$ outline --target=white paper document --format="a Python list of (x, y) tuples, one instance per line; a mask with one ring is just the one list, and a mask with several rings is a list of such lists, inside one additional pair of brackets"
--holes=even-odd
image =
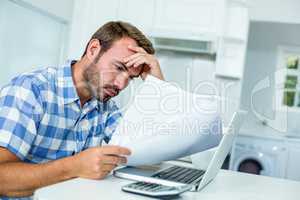
[(212, 148), (219, 144), (222, 137), (222, 131), (221, 120), (218, 109), (219, 100), (216, 96), (198, 95), (187, 92), (181, 89), (178, 86), (168, 82), (162, 81), (154, 77), (149, 75), (141, 86), (135, 92), (133, 100), (124, 115), (115, 131), (109, 144), (122, 146), (130, 149), (132, 153), (128, 158), (127, 165), (132, 166), (154, 164), (164, 161), (172, 160)]

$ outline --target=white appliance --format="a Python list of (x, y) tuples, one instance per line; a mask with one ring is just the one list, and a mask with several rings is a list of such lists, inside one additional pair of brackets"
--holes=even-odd
[(264, 137), (245, 135), (240, 134), (236, 138), (232, 149), (230, 161), (230, 170), (238, 171), (256, 174), (270, 176), (275, 177), (284, 178), (286, 166), (287, 150), (284, 146), (284, 142), (278, 138)]

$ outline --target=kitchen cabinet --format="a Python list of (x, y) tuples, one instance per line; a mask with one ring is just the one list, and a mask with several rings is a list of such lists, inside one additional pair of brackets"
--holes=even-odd
[(245, 60), (247, 46), (249, 23), (249, 18), (248, 9), (246, 1), (236, 0), (228, 0), (226, 8), (226, 16), (223, 23), (225, 24), (222, 35), (219, 39), (217, 54), (216, 65), (216, 75), (218, 76), (236, 79), (242, 79), (243, 75)]
[(298, 140), (296, 141), (289, 141), (287, 142), (288, 148), (288, 156), (286, 168), (286, 178), (289, 179), (293, 180), (300, 181), (300, 175), (299, 171), (300, 167), (300, 141)]
[(112, 0), (107, 2), (96, 0), (91, 0), (87, 1), (81, 0), (74, 0), (74, 9), (71, 30), (68, 55), (68, 59), (78, 59), (80, 58), (91, 35), (102, 25), (108, 21), (115, 20), (122, 20), (127, 21), (138, 27), (147, 35), (153, 37), (162, 37), (188, 40), (213, 42), (214, 50), (216, 54), (216, 75), (220, 76), (241, 79), (243, 74), (245, 55), (247, 44), (249, 18), (248, 13), (248, 9), (244, 0), (149, 0), (145, 1), (137, 0)]
[(223, 21), (226, 9), (226, 0), (149, 0), (145, 1), (137, 0), (112, 0), (108, 2), (93, 0), (86, 1), (82, 0), (75, 0), (74, 5), (73, 20), (72, 20), (68, 58), (79, 58), (83, 51), (88, 40), (94, 31), (106, 22), (112, 20), (119, 20), (128, 21), (142, 30), (146, 35), (155, 37), (158, 33), (168, 37), (172, 37), (184, 39), (216, 40), (217, 37), (223, 34), (224, 21)]
[(153, 21), (154, 11), (155, 1), (153, 0), (142, 1), (140, 0), (120, 0), (119, 2), (117, 18), (120, 20), (129, 22), (137, 27), (144, 33), (148, 35), (151, 30), (153, 25)]
[(225, 78), (241, 79), (243, 75), (245, 59), (246, 49), (246, 41), (245, 43), (237, 42), (229, 40), (226, 38), (222, 38), (219, 43), (218, 52), (216, 62), (216, 75)]
[(246, 4), (240, 4), (232, 2), (230, 3), (229, 1), (227, 11), (227, 24), (224, 28), (224, 32), (225, 32), (224, 36), (228, 38), (232, 38), (236, 40), (240, 40), (242, 42), (247, 41), (249, 19), (248, 8)]
[(187, 37), (200, 36), (205, 36), (209, 35), (210, 37), (219, 35), (221, 31), (225, 8), (225, 0), (162, 0), (156, 0), (154, 17), (153, 30), (154, 34), (161, 32), (169, 34), (172, 36), (172, 34), (181, 35), (186, 35)]
[(116, 20), (119, 3), (119, 0), (102, 1), (96, 0), (91, 0), (87, 1), (81, 0), (74, 0), (74, 6), (73, 17), (71, 27), (69, 47), (68, 55), (68, 59), (79, 59), (84, 51), (87, 43), (90, 38), (95, 31), (100, 27), (107, 22), (112, 20)]

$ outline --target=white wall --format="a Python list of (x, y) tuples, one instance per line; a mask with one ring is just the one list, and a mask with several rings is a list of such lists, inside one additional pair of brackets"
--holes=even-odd
[(0, 74), (0, 87), (7, 83), (12, 78), (18, 74), (50, 66), (57, 66), (65, 62), (65, 58), (63, 50), (63, 46), (66, 45), (66, 24), (57, 19), (29, 7), (19, 3), (16, 1), (0, 0), (0, 67), (1, 65)]
[[(275, 113), (272, 109), (273, 98), (274, 94), (274, 83), (275, 85), (274, 75), (277, 65), (277, 56), (278, 46), (283, 45), (292, 45), (300, 46), (300, 39), (299, 35), (300, 31), (300, 25), (276, 23), (250, 22), (250, 30), (244, 77), (244, 81), (242, 89), (242, 95), (241, 100), (242, 108), (247, 109), (251, 108), (251, 92), (257, 83), (267, 77), (270, 77), (270, 87), (262, 90), (254, 95), (254, 106), (256, 111), (272, 119)], [(296, 121), (299, 121), (300, 116), (296, 114), (289, 114), (289, 130), (293, 129), (297, 124)], [(253, 120), (257, 120), (251, 109), (250, 111), (250, 118)]]
[(63, 19), (63, 20), (70, 21), (71, 21), (72, 18), (73, 6), (74, 3), (73, 0), (20, 0), (22, 1), (49, 13)]
[(249, 9), (250, 19), (256, 21), (281, 22), (286, 23), (296, 23), (300, 24), (300, 1), (298, 0), (247, 0), (247, 1), (249, 5)]

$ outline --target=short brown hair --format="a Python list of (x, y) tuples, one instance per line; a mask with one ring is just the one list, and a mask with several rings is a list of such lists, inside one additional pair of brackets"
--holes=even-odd
[(120, 21), (112, 21), (107, 23), (102, 26), (94, 33), (86, 46), (84, 53), (82, 56), (83, 57), (86, 53), (89, 42), (93, 39), (98, 39), (100, 43), (101, 47), (101, 51), (100, 51), (99, 55), (101, 55), (109, 49), (111, 48), (112, 44), (116, 41), (121, 39), (125, 37), (128, 37), (133, 39), (137, 42), (138, 46), (142, 47), (146, 52), (150, 54), (154, 54), (156, 52), (155, 51), (151, 42), (139, 29), (129, 23)]

